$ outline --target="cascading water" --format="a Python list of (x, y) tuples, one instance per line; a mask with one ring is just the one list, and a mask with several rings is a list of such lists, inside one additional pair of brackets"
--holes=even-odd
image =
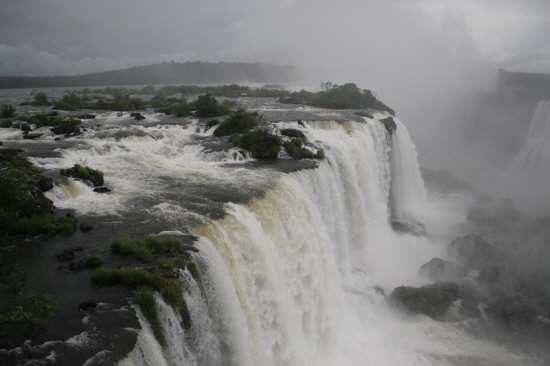
[[(488, 365), (512, 365), (529, 362), (497, 345), (468, 337), (460, 325), (436, 322), (425, 316), (408, 317), (389, 308), (383, 294), (400, 285), (420, 285), (417, 269), (437, 253), (438, 240), (445, 241), (447, 237), (422, 237), (394, 232), (388, 223), (393, 211), (399, 215), (414, 215), (419, 205), (427, 203), (414, 148), (402, 124), (397, 124), (402, 133), (395, 135), (391, 146), (383, 126), (376, 119), (364, 122), (310, 122), (303, 130), (309, 140), (325, 149), (326, 158), (317, 168), (281, 175), (272, 189), (245, 205), (232, 203), (225, 204), (226, 217), (192, 228), (191, 233), (200, 237), (196, 245), (201, 252), (193, 255), (201, 270), (201, 283), (190, 282), (190, 289), (185, 295), (192, 323), (191, 329), (174, 329), (172, 315), (162, 317), (169, 337), (177, 338), (161, 351), (146, 325), (142, 331), (135, 350), (120, 365), (319, 365), (462, 365), (468, 363)], [(390, 190), (394, 200), (405, 200), (392, 209), (388, 204)], [(162, 306), (162, 313), (171, 311), (169, 307)]]
[(529, 129), (524, 143), (518, 153), (508, 165), (497, 183), (498, 187), (504, 194), (517, 200), (518, 206), (526, 209), (535, 211), (544, 214), (549, 214), (547, 208), (550, 202), (550, 104), (550, 100), (542, 100), (538, 105), (533, 115)]

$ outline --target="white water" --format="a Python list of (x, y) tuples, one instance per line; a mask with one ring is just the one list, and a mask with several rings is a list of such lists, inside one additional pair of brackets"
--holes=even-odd
[[(202, 290), (195, 286), (185, 294), (194, 328), (186, 332), (165, 324), (169, 336), (178, 340), (161, 351), (146, 326), (140, 337), (137, 350), (152, 349), (145, 357), (135, 357), (136, 349), (121, 365), (283, 365), (287, 366), (328, 365), (528, 365), (537, 363), (501, 346), (469, 336), (460, 323), (441, 323), (424, 316), (408, 316), (392, 309), (374, 286), (381, 286), (388, 295), (396, 285), (422, 285), (427, 281), (417, 276), (418, 267), (435, 256), (444, 256), (443, 251), (464, 213), (448, 213), (450, 202), (440, 204), (427, 201), (414, 150), (403, 125), (399, 123), (397, 129), (404, 129), (391, 146), (380, 123), (372, 121), (366, 123), (344, 123), (324, 122), (310, 123), (305, 130), (309, 140), (324, 147), (327, 157), (317, 169), (305, 170), (281, 176), (274, 188), (248, 205), (227, 204), (225, 218), (197, 227), (190, 232), (201, 237), (197, 245), (201, 252), (194, 256), (201, 266)], [(391, 210), (388, 203), (391, 188), (395, 197), (405, 200), (396, 211), (417, 220), (422, 219), (416, 212), (431, 212), (432, 216), (425, 221), (430, 236), (424, 237), (394, 233), (388, 223)], [(187, 345), (187, 352), (176, 352), (182, 344)]]
[(527, 136), (522, 147), (514, 159), (509, 163), (497, 184), (497, 189), (507, 196), (515, 199), (518, 207), (544, 214), (550, 214), (548, 210), (550, 203), (550, 100), (543, 100), (538, 105), (533, 115)]

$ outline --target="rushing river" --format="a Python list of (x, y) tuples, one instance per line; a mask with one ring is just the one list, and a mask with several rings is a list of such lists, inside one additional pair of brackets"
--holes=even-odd
[[(216, 136), (198, 119), (179, 119), (148, 112), (144, 121), (135, 121), (127, 114), (99, 112), (96, 119), (83, 122), (83, 135), (58, 141), (44, 127), (42, 139), (31, 141), (23, 140), (19, 130), (0, 129), (0, 138), (6, 146), (24, 149), (33, 163), (55, 179), (56, 185), (48, 194), (60, 211), (74, 212), (78, 218), (97, 226), (89, 235), (80, 233), (70, 240), (83, 246), (89, 254), (104, 253), (110, 240), (122, 234), (137, 236), (165, 233), (176, 237), (187, 233), (198, 237), (193, 258), (199, 265), (202, 280), (198, 284), (184, 271), (181, 275), (187, 289), (184, 296), (193, 322), (190, 329), (183, 329), (178, 315), (158, 297), (161, 319), (169, 344), (161, 349), (143, 316), (134, 348), (118, 365), (233, 365), (237, 366), (374, 365), (543, 365), (537, 358), (471, 334), (468, 321), (438, 322), (424, 315), (409, 315), (390, 306), (386, 297), (396, 286), (428, 284), (429, 280), (418, 275), (419, 267), (434, 257), (446, 257), (445, 247), (451, 239), (464, 234), (461, 230), (470, 197), (457, 195), (429, 196), (422, 180), (414, 146), (404, 125), (396, 119), (397, 129), (391, 139), (380, 120), (387, 116), (376, 112), (373, 119), (361, 118), (342, 112), (302, 107), (281, 106), (269, 99), (256, 100), (243, 99), (239, 102), (263, 114), (279, 128), (301, 129), (314, 148), (323, 148), (327, 158), (321, 161), (295, 161), (283, 155), (277, 162), (257, 162)], [(103, 171), (110, 193), (100, 195), (81, 182), (61, 177), (57, 171), (77, 163)], [(66, 290), (56, 288), (56, 283), (63, 284), (67, 275), (59, 271), (36, 280), (39, 286), (61, 296)], [(391, 220), (413, 227), (423, 225), (426, 235), (393, 231)], [(90, 358), (90, 364), (101, 364), (104, 355), (99, 351)], [(36, 265), (47, 274), (51, 267)], [(73, 344), (86, 344), (86, 340), (72, 340)], [(106, 294), (103, 303), (117, 296)], [(54, 251), (63, 244), (55, 244), (50, 250)]]

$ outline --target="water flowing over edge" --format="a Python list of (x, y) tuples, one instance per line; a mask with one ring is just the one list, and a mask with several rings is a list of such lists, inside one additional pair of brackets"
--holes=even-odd
[[(156, 350), (152, 359), (135, 359), (135, 351), (155, 340), (150, 337), (141, 337), (134, 351), (121, 365), (241, 365), (456, 365), (481, 359), (487, 365), (512, 365), (523, 360), (492, 343), (470, 339), (456, 325), (436, 322), (424, 316), (406, 317), (388, 307), (381, 290), (389, 291), (399, 284), (420, 284), (416, 270), (438, 251), (437, 242), (448, 238), (436, 235), (429, 238), (395, 233), (389, 224), (392, 213), (389, 194), (405, 199), (404, 204), (393, 212), (411, 215), (419, 214), (414, 220), (421, 220), (427, 202), (414, 151), (407, 134), (398, 134), (391, 146), (381, 123), (363, 123), (310, 122), (305, 131), (308, 138), (323, 146), (327, 157), (318, 168), (283, 175), (273, 189), (246, 205), (226, 204), (227, 217), (193, 228), (190, 232), (201, 237), (197, 245), (202, 253), (194, 256), (200, 265), (202, 282), (185, 295), (190, 307), (194, 327), (189, 338), (184, 330), (169, 334), (181, 340), (159, 354)], [(449, 227), (457, 220), (439, 207), (430, 206), (441, 216), (447, 216)], [(428, 232), (442, 223), (426, 220)], [(183, 354), (172, 348), (192, 344)], [(171, 312), (169, 308), (162, 306), (163, 311)]]

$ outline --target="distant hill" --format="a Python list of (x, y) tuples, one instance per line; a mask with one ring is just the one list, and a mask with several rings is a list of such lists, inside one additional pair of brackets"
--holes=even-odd
[(216, 83), (241, 83), (246, 82), (275, 83), (295, 81), (296, 71), (295, 66), (255, 63), (232, 63), (224, 62), (214, 63), (197, 61), (181, 63), (175, 62), (132, 67), (132, 68), (72, 76), (44, 76), (40, 77), (10, 76), (0, 77), (0, 88), (26, 88), (100, 86), (145, 85), (166, 84), (193, 84)]

